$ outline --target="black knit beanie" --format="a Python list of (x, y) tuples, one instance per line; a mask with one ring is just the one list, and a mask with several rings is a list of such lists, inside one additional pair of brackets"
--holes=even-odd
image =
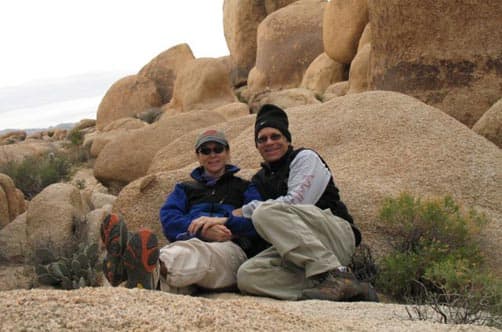
[(277, 129), (285, 136), (288, 142), (292, 142), (291, 134), (288, 129), (289, 123), (287, 115), (282, 109), (274, 105), (270, 104), (264, 104), (260, 109), (257, 114), (256, 118), (255, 127), (255, 143), (257, 140), (259, 131), (264, 128), (269, 127)]

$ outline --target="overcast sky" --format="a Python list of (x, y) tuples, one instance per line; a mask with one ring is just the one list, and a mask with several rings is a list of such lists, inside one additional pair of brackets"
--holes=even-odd
[[(102, 96), (113, 82), (126, 75), (134, 74), (158, 54), (180, 43), (188, 43), (196, 57), (221, 57), (229, 54), (224, 38), (222, 12), (223, 0), (84, 0), (6, 0), (0, 2), (0, 129), (55, 125), (54, 121), (76, 121), (78, 109), (87, 114), (93, 114)], [(64, 113), (74, 116), (65, 118)], [(45, 122), (44, 112), (48, 116)]]

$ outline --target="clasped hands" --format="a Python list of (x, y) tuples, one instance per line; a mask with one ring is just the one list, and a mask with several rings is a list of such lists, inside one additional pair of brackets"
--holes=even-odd
[(230, 240), (232, 237), (232, 233), (224, 224), (228, 218), (224, 217), (209, 217), (203, 216), (193, 220), (187, 229), (190, 234), (196, 234), (200, 232), (201, 236), (205, 239), (212, 241), (222, 242)]
[[(188, 232), (191, 234), (197, 234), (199, 231), (203, 238), (211, 241), (224, 242), (232, 239), (233, 234), (224, 224), (227, 222), (228, 218), (224, 217), (214, 217), (202, 216), (197, 218), (192, 221), (188, 228)], [(233, 211), (233, 215), (242, 215), (239, 208)]]

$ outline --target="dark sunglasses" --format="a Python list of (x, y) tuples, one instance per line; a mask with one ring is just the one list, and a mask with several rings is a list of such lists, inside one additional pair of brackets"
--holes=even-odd
[(272, 134), (269, 136), (262, 136), (258, 137), (256, 141), (258, 144), (262, 144), (266, 143), (269, 139), (272, 141), (277, 141), (281, 139), (283, 135), (275, 133), (277, 134)]
[(205, 155), (210, 155), (213, 151), (215, 154), (219, 154), (222, 153), (225, 149), (226, 148), (222, 145), (216, 145), (214, 148), (204, 147), (199, 148), (198, 153)]

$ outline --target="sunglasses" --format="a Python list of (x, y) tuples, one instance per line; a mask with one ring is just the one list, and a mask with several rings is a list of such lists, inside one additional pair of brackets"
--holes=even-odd
[(277, 141), (281, 139), (282, 137), (282, 135), (280, 134), (274, 133), (276, 134), (272, 134), (269, 136), (261, 136), (257, 138), (256, 142), (259, 144), (265, 144), (269, 139), (272, 141)]
[(214, 152), (215, 154), (219, 154), (223, 152), (225, 149), (226, 148), (222, 145), (216, 145), (214, 148), (204, 147), (199, 148), (198, 153), (202, 154), (203, 155), (209, 155)]

